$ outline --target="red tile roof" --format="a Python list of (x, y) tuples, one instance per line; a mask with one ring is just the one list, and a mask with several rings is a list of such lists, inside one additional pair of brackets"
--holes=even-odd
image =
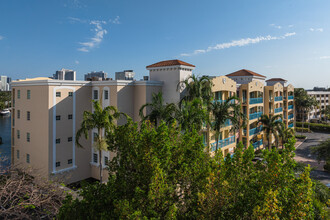
[(187, 63), (183, 61), (179, 60), (175, 59), (177, 60), (170, 60), (162, 61), (148, 66), (145, 68), (159, 67), (172, 66), (183, 65), (192, 67), (196, 67), (194, 65)]
[(268, 80), (266, 80), (266, 82), (271, 81), (287, 81), (287, 80), (280, 78), (272, 78)]
[(249, 70), (243, 69), (226, 75), (227, 76), (257, 76), (266, 78), (267, 77), (262, 75)]

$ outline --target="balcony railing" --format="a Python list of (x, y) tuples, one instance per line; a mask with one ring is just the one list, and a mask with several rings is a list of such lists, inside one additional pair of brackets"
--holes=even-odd
[(263, 140), (262, 139), (252, 144), (254, 148), (255, 149), (259, 147), (263, 144)]
[(289, 128), (293, 128), (294, 124), (292, 123), (288, 125)]
[(288, 116), (288, 118), (289, 120), (294, 118), (294, 114), (292, 114)]
[(257, 98), (250, 98), (249, 104), (256, 104), (263, 103), (263, 98), (261, 97)]
[(226, 126), (231, 126), (232, 124), (231, 120), (227, 119), (225, 122), (225, 126), (228, 127)]
[(293, 109), (293, 105), (289, 105), (288, 108), (288, 110)]
[(275, 96), (275, 101), (282, 101), (283, 99), (283, 97), (281, 96), (277, 96), (276, 98)]
[[(262, 130), (262, 126), (258, 126), (260, 127), (253, 128), (249, 130), (249, 136), (257, 134), (261, 132)], [(243, 130), (245, 137), (246, 135), (246, 130)]]
[(275, 120), (275, 123), (277, 121), (282, 122), (282, 121), (281, 117), (280, 119)]
[[(224, 103), (228, 100), (222, 100), (218, 99), (220, 100), (213, 100), (220, 103)], [(233, 104), (235, 103), (235, 100), (232, 100), (228, 103)]]
[(288, 96), (288, 100), (293, 100), (294, 98), (294, 96)]
[[(235, 136), (232, 136), (225, 139), (221, 140), (218, 141), (218, 149), (222, 148), (236, 142), (235, 140)], [(215, 151), (216, 149), (216, 142), (215, 142), (211, 144), (211, 151)]]
[(279, 108), (275, 108), (275, 113), (278, 113), (283, 111), (283, 108), (281, 107)]
[(256, 113), (249, 114), (249, 120), (251, 120), (259, 118), (263, 113), (264, 112), (254, 112)]

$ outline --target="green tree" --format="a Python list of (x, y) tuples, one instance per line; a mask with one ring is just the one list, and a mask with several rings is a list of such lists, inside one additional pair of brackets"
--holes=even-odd
[(200, 99), (195, 99), (191, 101), (187, 101), (183, 100), (181, 104), (181, 106), (176, 112), (175, 117), (178, 123), (183, 131), (191, 131), (194, 129), (198, 130), (198, 131), (202, 129), (203, 124), (207, 124), (209, 119), (209, 115), (207, 109), (203, 107)]
[(83, 116), (83, 120), (80, 128), (77, 132), (76, 137), (76, 142), (77, 146), (82, 147), (82, 145), (78, 142), (82, 135), (87, 139), (89, 139), (89, 134), (93, 129), (97, 129), (97, 134), (94, 138), (94, 147), (99, 153), (99, 164), (100, 182), (102, 183), (103, 179), (102, 178), (102, 151), (107, 149), (107, 145), (106, 140), (102, 134), (106, 135), (110, 133), (116, 126), (116, 122), (121, 116), (126, 114), (121, 113), (113, 106), (109, 106), (102, 109), (99, 101), (92, 100), (93, 104), (94, 112), (84, 111)]
[(237, 97), (230, 97), (224, 102), (220, 102), (214, 101), (211, 105), (210, 107), (211, 111), (211, 127), (214, 132), (215, 132), (216, 142), (216, 151), (218, 150), (219, 138), (221, 128), (225, 127), (228, 120), (235, 123), (235, 127), (237, 123), (238, 125), (239, 119), (236, 115), (237, 110), (236, 109), (238, 104), (232, 102), (239, 99), (235, 98)]
[[(175, 114), (177, 108), (175, 104), (171, 103), (169, 104), (165, 104), (164, 101), (163, 97), (162, 92), (155, 94), (155, 92), (152, 96), (152, 101), (151, 103), (147, 103), (140, 107), (139, 114), (142, 120), (143, 121), (148, 120), (152, 122), (156, 126), (158, 126), (158, 123), (162, 120), (166, 121), (169, 124), (173, 122)], [(145, 117), (143, 112), (145, 108), (147, 113)]]
[(327, 170), (330, 171), (330, 139), (326, 139), (328, 140), (323, 141), (317, 146), (312, 148), (312, 152), (315, 156), (316, 155), (318, 161), (324, 160), (326, 163), (327, 164), (323, 167)]
[(263, 125), (262, 129), (265, 133), (267, 138), (268, 144), (268, 148), (270, 151), (271, 147), (271, 141), (270, 143), (271, 135), (275, 136), (274, 137), (276, 142), (276, 146), (278, 149), (278, 133), (279, 127), (280, 127), (282, 122), (279, 120), (283, 118), (282, 117), (281, 115), (270, 116), (270, 117), (267, 115), (261, 115), (260, 119), (258, 120), (258, 124), (260, 121)]
[(191, 101), (195, 99), (200, 99), (204, 106), (205, 105), (209, 105), (209, 104), (213, 98), (212, 86), (213, 84), (211, 79), (207, 76), (198, 77), (195, 75), (191, 75), (191, 76), (184, 80), (178, 83), (178, 90), (184, 89), (183, 92), (184, 96), (180, 102), (180, 106), (183, 100), (186, 101)]
[(2, 110), (2, 109), (10, 107), (11, 97), (11, 92), (9, 91), (0, 91), (0, 110)]
[(285, 145), (283, 144), (288, 143), (288, 142), (290, 138), (294, 137), (295, 133), (294, 129), (290, 128), (286, 128), (284, 123), (280, 123), (279, 125), (278, 123), (277, 133), (278, 131), (278, 136), (281, 141), (282, 145), (283, 148), (284, 146)]
[(330, 117), (330, 105), (327, 105), (323, 110), (322, 108), (321, 113), (325, 116), (323, 117), (325, 121), (326, 123)]

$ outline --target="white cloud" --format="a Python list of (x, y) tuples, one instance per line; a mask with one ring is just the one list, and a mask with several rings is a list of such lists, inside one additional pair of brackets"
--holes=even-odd
[(289, 29), (290, 28), (294, 27), (294, 25), (288, 25)]
[(313, 32), (315, 31), (316, 32), (323, 32), (323, 28), (310, 28), (309, 30)]
[(198, 49), (191, 53), (183, 53), (179, 55), (181, 56), (190, 56), (197, 55), (202, 53), (206, 53), (215, 50), (221, 50), (226, 49), (232, 47), (239, 47), (246, 46), (250, 44), (254, 44), (259, 43), (263, 41), (277, 40), (284, 39), (288, 37), (296, 35), (295, 31), (291, 33), (287, 33), (282, 36), (276, 37), (268, 35), (266, 36), (262, 36), (254, 38), (245, 38), (238, 40), (234, 40), (230, 42), (218, 44), (214, 46), (211, 46), (206, 49)]
[(280, 29), (283, 27), (278, 25), (272, 24), (269, 25), (275, 28)]
[(323, 56), (318, 59), (330, 59), (330, 56)]
[(118, 16), (117, 15), (115, 19), (109, 19), (109, 23), (116, 24), (121, 24), (119, 20), (121, 18)]
[(70, 23), (72, 23), (72, 24), (77, 22), (80, 23), (85, 23), (88, 21), (84, 20), (80, 19), (81, 18), (72, 17), (68, 17)]
[(0, 40), (4, 39), (4, 37), (0, 35)]
[(102, 27), (103, 24), (107, 24), (106, 21), (102, 21), (94, 20), (88, 24), (96, 26), (90, 31), (94, 32), (94, 37), (90, 38), (90, 40), (86, 42), (82, 42), (78, 43), (83, 47), (81, 47), (76, 50), (84, 52), (88, 52), (92, 49), (96, 47), (101, 43), (103, 39), (105, 34), (107, 34), (107, 30)]
[(75, 64), (79, 64), (79, 61), (77, 60), (75, 60)]

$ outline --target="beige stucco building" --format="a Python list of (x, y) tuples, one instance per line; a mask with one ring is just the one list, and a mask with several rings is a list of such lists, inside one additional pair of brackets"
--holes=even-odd
[[(70, 183), (91, 177), (99, 179), (99, 154), (93, 147), (93, 136), (97, 134), (96, 130), (91, 132), (88, 140), (81, 138), (82, 148), (75, 146), (75, 135), (81, 124), (84, 111), (93, 111), (92, 100), (99, 100), (103, 107), (114, 106), (121, 112), (128, 114), (135, 122), (140, 120), (139, 111), (142, 105), (151, 101), (154, 93), (162, 92), (166, 103), (178, 103), (182, 97), (184, 88), (178, 88), (179, 82), (192, 75), (195, 66), (179, 60), (169, 60), (153, 64), (146, 67), (150, 75), (139, 81), (133, 80), (78, 81), (54, 80), (47, 78), (40, 78), (20, 80), (12, 82), (12, 164), (22, 168), (31, 168), (36, 176)], [(261, 126), (257, 121), (261, 114), (268, 114), (276, 108), (284, 108), (286, 115), (290, 115), (291, 109), (286, 110), (285, 106), (293, 104), (290, 97), (294, 88), (290, 85), (286, 87), (279, 83), (265, 86), (265, 76), (246, 70), (241, 70), (226, 76), (211, 77), (213, 83), (212, 90), (215, 96), (215, 101), (222, 102), (231, 96), (238, 96), (242, 104), (242, 112), (246, 114), (248, 121), (246, 128), (241, 128), (235, 133), (232, 128), (230, 120), (221, 130), (219, 146), (224, 155), (233, 153), (238, 139), (246, 145), (253, 144), (255, 149), (263, 148), (263, 137)], [(213, 152), (216, 144), (216, 139), (214, 133), (209, 127), (204, 127), (201, 133), (204, 138), (205, 145)], [(115, 152), (103, 151), (101, 161), (105, 168), (107, 160), (111, 160), (115, 154)], [(275, 96), (288, 97), (280, 101), (271, 99)], [(105, 180), (107, 177), (108, 171), (104, 169), (103, 174)], [(288, 119), (285, 124), (289, 125), (292, 120)], [(125, 123), (119, 119), (118, 124)]]

